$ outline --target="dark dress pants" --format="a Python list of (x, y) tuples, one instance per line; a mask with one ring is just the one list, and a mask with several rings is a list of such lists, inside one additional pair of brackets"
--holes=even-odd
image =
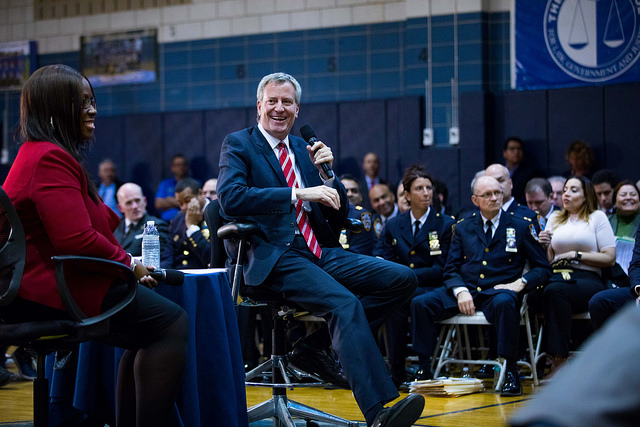
[(569, 355), (571, 339), (571, 323), (573, 314), (587, 312), (589, 301), (596, 293), (605, 289), (605, 285), (600, 276), (594, 272), (576, 269), (571, 274), (571, 280), (564, 280), (560, 274), (553, 274), (543, 291), (543, 299), (545, 319), (546, 351), (551, 355), (565, 358)]
[[(394, 383), (398, 384), (406, 381), (406, 369), (407, 345), (409, 341), (409, 325), (410, 301), (406, 301), (401, 307), (394, 311), (384, 324), (386, 331), (386, 345), (389, 367), (390, 372)], [(432, 291), (436, 288), (422, 287), (418, 287), (414, 293), (413, 298)]]
[[(483, 292), (471, 291), (476, 310), (482, 310), (486, 318), (495, 328), (497, 339), (497, 350), (499, 355), (508, 359), (517, 359), (520, 317), (520, 295), (512, 291), (506, 290), (495, 291), (491, 290)], [(443, 287), (431, 292), (414, 298), (411, 305), (413, 349), (420, 354), (427, 357), (432, 357), (437, 341), (437, 321), (444, 320), (460, 313), (456, 299), (452, 296), (452, 291)]]
[(598, 292), (589, 300), (589, 311), (593, 328), (598, 329), (603, 325), (605, 321), (619, 310), (623, 306), (627, 303), (634, 300), (634, 297), (631, 291), (628, 287), (621, 287), (623, 288), (608, 289)]
[(365, 413), (376, 405), (395, 399), (398, 395), (372, 333), (380, 327), (391, 313), (409, 299), (416, 287), (417, 280), (413, 271), (407, 267), (373, 257), (351, 253), (340, 248), (324, 248), (322, 258), (318, 260), (299, 242), (303, 239), (296, 238), (293, 248), (283, 254), (270, 274), (264, 284), (306, 310), (327, 320), (332, 345), (343, 367), (361, 411)]

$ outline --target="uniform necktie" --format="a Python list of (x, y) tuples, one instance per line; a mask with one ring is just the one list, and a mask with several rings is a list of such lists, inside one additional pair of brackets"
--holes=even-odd
[[(296, 219), (299, 228), (310, 250), (317, 258), (321, 257), (322, 251), (318, 243), (307, 216), (306, 212), (303, 208), (303, 201), (299, 199), (295, 203), (296, 213)], [(288, 154), (286, 145), (282, 142), (278, 143), (279, 153), (279, 161), (289, 187), (293, 187), (298, 188), (295, 171), (291, 159)]]
[(486, 237), (486, 243), (487, 245), (491, 242), (492, 238), (492, 224), (491, 220), (487, 220), (486, 223), (487, 228), (485, 233)]
[(416, 220), (414, 224), (414, 238), (416, 237), (420, 230), (420, 221), (418, 220)]

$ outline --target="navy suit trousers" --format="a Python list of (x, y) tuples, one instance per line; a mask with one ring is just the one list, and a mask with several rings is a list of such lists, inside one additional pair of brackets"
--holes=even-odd
[(352, 253), (339, 248), (323, 248), (322, 259), (317, 259), (298, 242), (303, 240), (296, 237), (293, 247), (282, 255), (263, 285), (281, 293), (285, 299), (294, 302), (310, 312), (327, 320), (332, 345), (340, 360), (353, 391), (356, 400), (363, 413), (376, 405), (395, 399), (398, 395), (373, 336), (372, 330), (377, 330), (391, 313), (413, 295), (417, 280), (412, 270), (407, 267), (373, 257)]

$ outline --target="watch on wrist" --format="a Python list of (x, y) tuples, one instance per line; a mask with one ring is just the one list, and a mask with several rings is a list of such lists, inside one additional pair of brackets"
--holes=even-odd
[(521, 278), (522, 283), (526, 286), (528, 283), (527, 279), (524, 276), (522, 277)]
[(580, 251), (576, 251), (576, 257), (575, 259), (579, 261), (582, 259), (582, 252)]

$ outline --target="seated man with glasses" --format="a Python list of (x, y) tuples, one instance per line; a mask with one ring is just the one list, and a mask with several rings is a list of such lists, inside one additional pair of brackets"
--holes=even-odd
[[(499, 357), (505, 358), (507, 365), (506, 378), (501, 390), (502, 396), (517, 396), (523, 394), (516, 365), (519, 349), (520, 305), (525, 292), (543, 286), (552, 273), (543, 248), (537, 241), (536, 234), (531, 221), (501, 210), (503, 193), (497, 180), (489, 176), (474, 178), (472, 203), (480, 209), (470, 217), (459, 221), (455, 226), (444, 272), (444, 286), (413, 299), (411, 305), (413, 348), (419, 355), (421, 371), (417, 379), (427, 379), (431, 377), (430, 360), (435, 348), (437, 336), (436, 322), (458, 314), (473, 315), (476, 309), (482, 310), (488, 321), (494, 326), (497, 336), (497, 348)], [(528, 260), (531, 269), (523, 276), (523, 269)]]

